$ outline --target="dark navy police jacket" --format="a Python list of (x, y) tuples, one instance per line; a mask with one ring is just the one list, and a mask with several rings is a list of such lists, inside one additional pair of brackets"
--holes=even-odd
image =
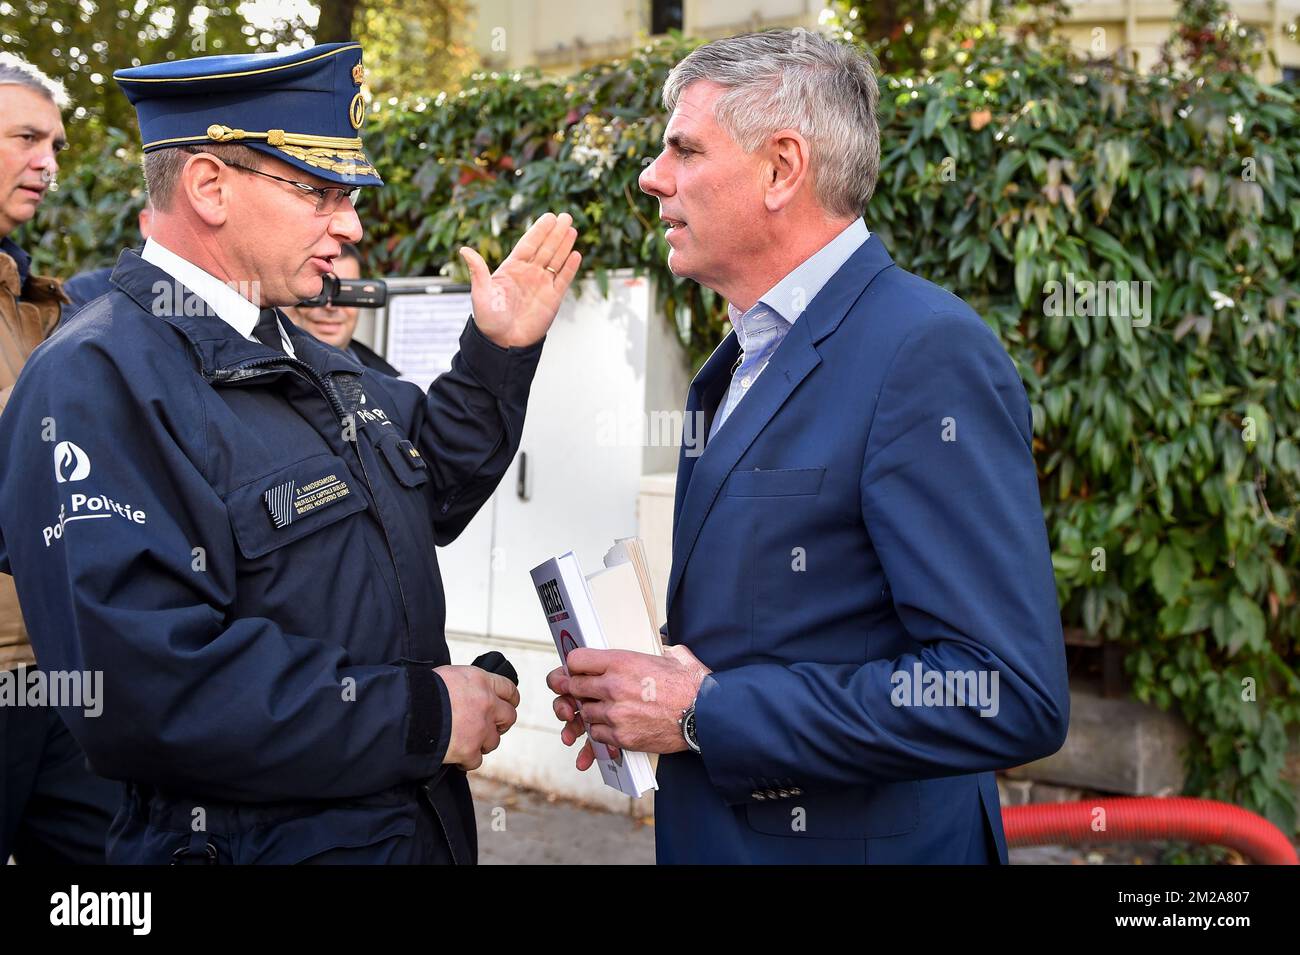
[(492, 492), (518, 447), (530, 385), (543, 345), (502, 350), (468, 323), (452, 366), (428, 391), (377, 373), (290, 325), (297, 360), (242, 337), (168, 276), (128, 250), (113, 273), (114, 291), (90, 305), (33, 354), (0, 424), (0, 570), (13, 573), (40, 666), (48, 670), (103, 671), (103, 713), (93, 718), (77, 707), (61, 711), (97, 773), (131, 783), (109, 838), (111, 862), (224, 861), (475, 861), (477, 850), (472, 806), (464, 773), (440, 769), (452, 726), (448, 693), (433, 668), (450, 662), (444, 635), (445, 606), (434, 546), (453, 541)]

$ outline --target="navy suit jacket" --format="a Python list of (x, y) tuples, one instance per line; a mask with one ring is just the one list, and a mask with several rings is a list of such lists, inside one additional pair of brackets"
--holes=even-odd
[[(677, 480), (666, 633), (713, 669), (697, 698), (697, 733), (702, 750), (661, 757), (656, 798), (656, 840), (660, 863), (920, 863), (1007, 862), (994, 770), (1049, 755), (1064, 743), (1069, 707), (1062, 632), (1031, 444), (1032, 416), (1017, 370), (992, 331), (958, 298), (896, 266), (874, 233), (809, 304), (749, 391), (700, 455), (682, 449)], [(739, 349), (734, 332), (724, 340), (691, 383), (687, 419), (710, 421), (725, 394)]]

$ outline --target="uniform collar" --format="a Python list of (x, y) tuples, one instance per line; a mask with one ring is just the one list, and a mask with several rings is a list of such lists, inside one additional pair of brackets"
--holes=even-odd
[[(168, 249), (154, 238), (148, 238), (140, 257), (159, 268), (177, 280), (210, 306), (212, 312), (246, 338), (251, 339), (260, 314), (260, 307), (235, 288), (203, 269)], [(293, 347), (281, 322), (281, 338), (291, 356)]]
[[(144, 259), (135, 250), (125, 250), (120, 255), (109, 281), (145, 312), (171, 325), (187, 339), (199, 358), (201, 374), (210, 379), (216, 372), (255, 359), (264, 359), (272, 355), (265, 346), (240, 334), (233, 325), (225, 321), (213, 321), (211, 305), (185, 283)], [(286, 329), (282, 321), (282, 335), (289, 336), (296, 357), (322, 374), (340, 371), (359, 374), (363, 368), (356, 360), (340, 351), (321, 344), (311, 336), (291, 324)]]

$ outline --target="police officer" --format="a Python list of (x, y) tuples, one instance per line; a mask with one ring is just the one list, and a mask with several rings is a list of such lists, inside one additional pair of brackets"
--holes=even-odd
[(365, 111), (360, 46), (342, 42), (289, 53), (206, 57), (121, 70), (114, 76), (137, 109), (154, 222), (142, 253), (123, 252), (112, 277), (113, 292), (95, 301), (33, 354), (0, 425), (0, 570), (12, 570), (43, 665), (103, 673), (102, 716), (66, 715), (95, 770), (130, 784), (109, 836), (109, 862), (474, 862), (478, 852), (466, 770), (475, 769), (515, 721), (519, 694), (508, 679), (474, 666), (451, 666), (444, 634), (444, 602), (435, 547), (454, 540), (498, 483), (518, 447), (529, 389), (547, 331), (580, 262), (569, 216), (542, 215), (493, 274), (473, 250), (460, 250), (471, 272), (473, 308), (451, 368), (427, 390), (372, 371), (293, 326), (277, 309), (316, 295), (342, 244), (362, 237), (351, 190), (382, 185), (358, 138)]

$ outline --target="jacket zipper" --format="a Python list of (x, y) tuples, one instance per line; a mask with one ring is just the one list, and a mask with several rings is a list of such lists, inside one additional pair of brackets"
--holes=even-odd
[[(356, 427), (355, 417), (348, 415), (337, 395), (331, 382), (317, 373), (314, 368), (299, 359), (284, 356), (253, 359), (242, 363), (231, 369), (221, 369), (213, 372), (213, 379), (227, 383), (237, 383), (269, 373), (269, 366), (289, 366), (302, 372), (325, 396), (340, 424), (346, 427), (351, 417), (354, 436)], [(378, 519), (390, 557), (406, 624), (407, 638), (405, 642), (408, 651), (407, 656), (413, 659), (413, 638), (410, 614), (401, 579), (399, 566), (385, 522), (376, 507)], [(377, 499), (359, 448), (359, 438), (352, 442), (368, 490), (372, 498)]]

